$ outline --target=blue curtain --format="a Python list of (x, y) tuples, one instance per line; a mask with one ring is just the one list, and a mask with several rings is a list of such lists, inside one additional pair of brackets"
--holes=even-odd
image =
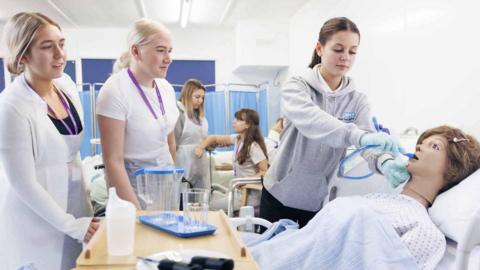
[[(256, 109), (260, 116), (260, 124), (263, 136), (266, 136), (268, 131), (267, 102), (267, 90), (264, 89), (259, 91), (258, 104), (257, 103), (257, 92), (230, 91), (228, 99), (229, 101), (229, 120), (228, 127), (226, 123), (227, 117), (227, 112), (225, 104), (226, 97), (224, 91), (212, 92), (207, 92), (205, 98), (205, 112), (209, 125), (209, 134), (229, 134), (234, 132), (232, 126), (235, 112), (242, 108)], [(80, 96), (84, 112), (84, 138), (80, 150), (82, 159), (92, 154), (90, 140), (92, 138), (91, 129), (91, 116), (90, 93), (87, 88), (79, 94)], [(101, 154), (101, 147), (97, 146), (96, 152)], [(97, 133), (96, 137), (99, 138), (98, 129), (97, 125)], [(180, 93), (176, 92), (177, 100)], [(96, 89), (96, 95), (98, 95), (98, 89)]]
[(80, 97), (83, 109), (84, 115), (84, 120), (83, 133), (84, 135), (80, 151), (81, 157), (82, 159), (86, 157), (91, 155), (90, 138), (91, 140), (91, 112), (90, 95), (89, 91), (83, 91), (80, 93)]
[(227, 130), (230, 133), (234, 133), (233, 126), (232, 128), (234, 116), (237, 111), (243, 108), (247, 108), (257, 110), (257, 103), (256, 92), (246, 92), (230, 90), (229, 95), (229, 126)]
[(259, 91), (259, 102), (257, 108), (257, 112), (259, 113), (260, 119), (260, 126), (262, 133), (263, 137), (268, 135), (268, 115), (267, 110), (268, 112), (267, 103), (267, 89), (263, 89)]
[(209, 127), (208, 134), (227, 134), (226, 123), (225, 95), (224, 90), (217, 92), (207, 92), (205, 98), (205, 112)]
[[(91, 115), (92, 113), (91, 108), (90, 97), (90, 93), (87, 89), (83, 89), (85, 90), (80, 93), (80, 97), (84, 113), (84, 131), (83, 129), (84, 137), (81, 146), (80, 153), (82, 159), (93, 154), (91, 150), (91, 146), (90, 139), (92, 138), (91, 121)], [(101, 148), (98, 144), (96, 147), (97, 154), (101, 152)], [(99, 138), (98, 123), (96, 129), (97, 133), (96, 137)], [(96, 90), (96, 94), (98, 97), (98, 90)]]

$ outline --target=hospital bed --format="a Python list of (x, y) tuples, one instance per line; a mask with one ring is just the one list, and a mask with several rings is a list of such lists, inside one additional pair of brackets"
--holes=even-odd
[[(463, 232), (458, 232), (456, 237), (457, 241), (448, 237), (449, 233), (443, 230), (442, 226), (438, 226), (439, 221), (436, 221), (434, 216), (431, 214), (433, 210), (438, 211), (442, 211), (442, 209), (432, 209), (433, 207), (429, 210), (430, 215), (441, 231), (447, 236), (447, 249), (442, 259), (436, 269), (441, 270), (449, 270), (453, 269), (458, 270), (476, 270), (480, 269), (480, 204), (478, 204), (478, 209), (468, 222), (468, 226), (464, 226), (456, 230), (463, 230)], [(356, 181), (345, 180), (336, 176), (331, 181), (329, 189), (329, 194), (323, 204), (326, 204), (337, 197), (357, 195), (363, 195), (369, 193), (375, 192), (398, 193), (402, 190), (402, 186), (392, 189), (385, 180), (383, 176), (379, 175), (374, 175), (368, 179)], [(357, 165), (358, 167), (352, 170), (364, 171), (368, 165), (365, 161)], [(476, 190), (480, 195), (480, 170), (476, 172), (478, 184)], [(434, 204), (439, 200), (443, 199), (440, 194)], [(463, 198), (457, 198), (459, 201)], [(448, 216), (448, 213), (443, 215)]]
[[(434, 222), (447, 237), (447, 248), (444, 256), (436, 269), (442, 270), (453, 269), (480, 269), (480, 195), (480, 171), (477, 171), (466, 180), (457, 186), (446, 192), (438, 197), (429, 212)], [(402, 190), (401, 186), (395, 189), (391, 188), (381, 175), (374, 175), (368, 179), (357, 181), (352, 181), (343, 179), (336, 176), (331, 180), (329, 188), (329, 194), (324, 203), (325, 204), (337, 197), (345, 196), (360, 195), (375, 192), (398, 193)], [(259, 182), (259, 179), (239, 179), (230, 181), (233, 177), (233, 171), (229, 170), (224, 170), (229, 167), (225, 164), (231, 163), (231, 152), (223, 152), (212, 155), (212, 165), (216, 165), (217, 169), (213, 169), (212, 174), (212, 184), (220, 186), (229, 192), (230, 195), (228, 215), (232, 216), (233, 210), (232, 201), (236, 194), (231, 192), (235, 190), (242, 184), (253, 182)], [(448, 223), (448, 219), (452, 219), (466, 207), (462, 204), (455, 206), (456, 201), (464, 201), (470, 198), (469, 205), (477, 210), (465, 216), (462, 225), (453, 229), (444, 226)], [(360, 161), (349, 169), (355, 174), (355, 170), (365, 171), (367, 166), (366, 161)], [(468, 196), (464, 195), (466, 189), (468, 194)], [(95, 194), (95, 191), (91, 190), (91, 194)], [(470, 185), (465, 188), (464, 184)], [(92, 196), (101, 199), (102, 197)], [(95, 178), (95, 173), (91, 174)], [(460, 196), (458, 192), (463, 192)], [(440, 216), (444, 216), (442, 221)]]
[[(428, 211), (430, 216), (434, 222), (447, 239), (447, 247), (444, 256), (437, 267), (437, 269), (442, 270), (452, 269), (459, 270), (476, 270), (480, 269), (480, 169), (458, 185), (450, 190), (438, 196), (433, 205)], [(337, 197), (357, 195), (362, 195), (373, 192), (392, 193), (400, 193), (403, 187), (402, 185), (396, 188), (391, 188), (382, 175), (375, 174), (367, 179), (359, 180), (347, 180), (335, 175), (329, 184), (329, 194), (323, 203), (326, 204)], [(351, 175), (361, 175), (368, 170), (368, 163), (361, 158), (357, 160), (347, 169)], [(405, 136), (400, 138), (401, 145), (405, 147), (408, 152), (414, 152), (415, 143), (417, 138), (416, 136)]]

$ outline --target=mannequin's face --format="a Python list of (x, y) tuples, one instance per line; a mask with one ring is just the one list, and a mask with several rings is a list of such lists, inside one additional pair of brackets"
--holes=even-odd
[(442, 177), (444, 174), (447, 167), (447, 153), (448, 141), (443, 137), (439, 135), (433, 135), (426, 138), (421, 142), (423, 143), (417, 145), (415, 154), (416, 158), (410, 159), (408, 167), (408, 171), (413, 175), (421, 176), (427, 179), (433, 179), (439, 176)]

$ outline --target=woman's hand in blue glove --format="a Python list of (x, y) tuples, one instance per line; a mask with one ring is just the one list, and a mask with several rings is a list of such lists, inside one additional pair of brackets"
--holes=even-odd
[(408, 161), (400, 157), (395, 158), (397, 159), (391, 159), (384, 162), (381, 166), (380, 170), (384, 175), (387, 179), (392, 187), (395, 188), (410, 178), (410, 175), (407, 169)]
[(393, 137), (388, 134), (383, 132), (378, 132), (380, 133), (367, 133), (363, 135), (362, 136), (360, 140), (360, 144), (363, 148), (363, 146), (372, 145), (377, 145), (380, 150), (393, 153), (395, 155), (399, 154), (401, 152), (405, 152), (405, 150), (401, 147), (399, 145), (398, 141)]

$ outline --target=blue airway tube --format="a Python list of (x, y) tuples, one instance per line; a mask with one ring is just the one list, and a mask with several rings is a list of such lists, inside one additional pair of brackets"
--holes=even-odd
[[(351, 180), (360, 180), (365, 179), (373, 175), (375, 173), (373, 172), (369, 172), (371, 173), (361, 176), (348, 176), (344, 174), (343, 169), (343, 165), (355, 155), (368, 149), (377, 147), (380, 145), (368, 145), (361, 148), (357, 149), (353, 152), (344, 158), (340, 161), (338, 170), (339, 172), (340, 177)], [(402, 153), (402, 154), (410, 159), (414, 158), (414, 153)]]

